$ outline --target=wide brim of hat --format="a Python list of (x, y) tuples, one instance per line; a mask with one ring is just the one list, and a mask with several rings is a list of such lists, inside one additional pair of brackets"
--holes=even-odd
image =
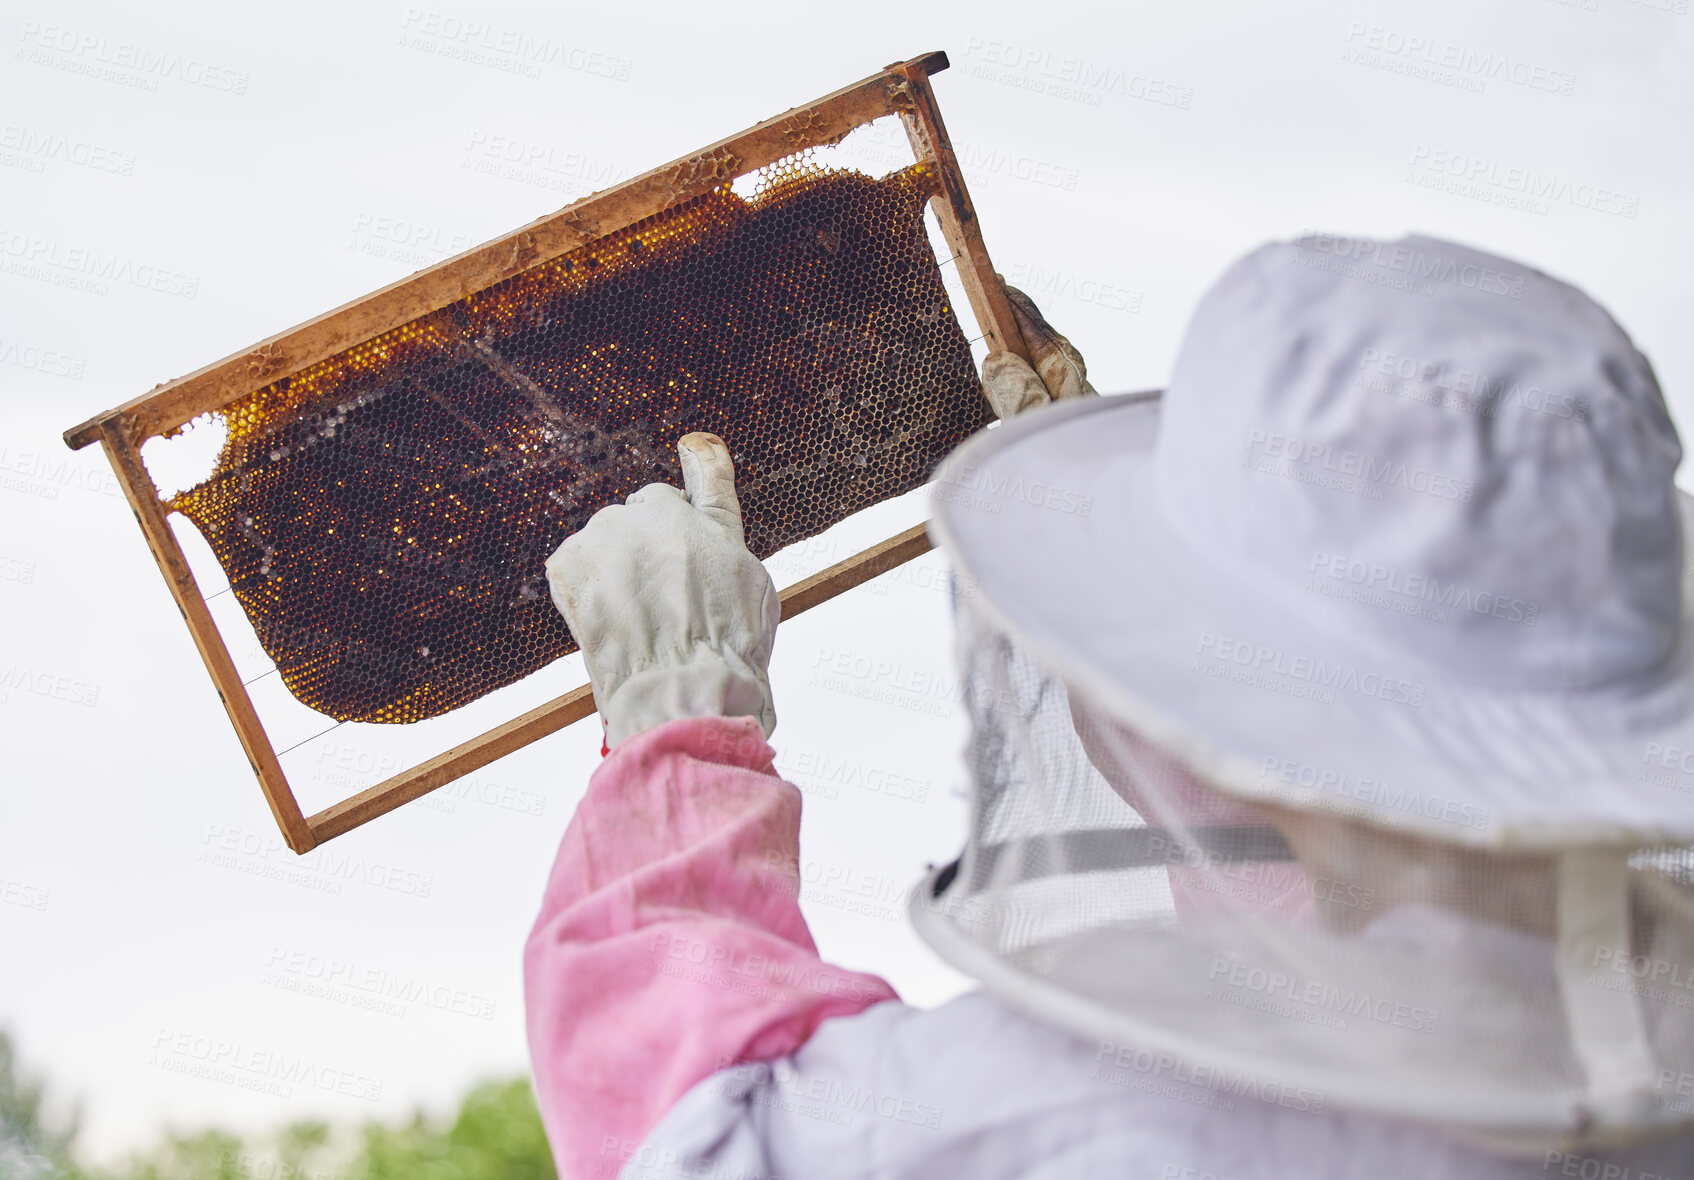
[[(1210, 786), (1241, 799), (1351, 818), (1456, 844), (1529, 851), (1585, 845), (1678, 845), (1694, 843), (1694, 637), (1686, 600), (1679, 642), (1672, 656), (1645, 678), (1582, 690), (1503, 691), (1464, 681), (1408, 651), (1395, 651), (1291, 608), (1285, 589), (1253, 584), (1168, 526), (1158, 508), (1151, 475), (1161, 401), (1156, 393), (1070, 400), (1013, 419), (978, 435), (947, 460), (935, 488), (931, 535), (950, 556), (960, 583), (1020, 646), (1098, 708), (1162, 746)], [(1685, 538), (1694, 530), (1694, 501), (1679, 492)]]

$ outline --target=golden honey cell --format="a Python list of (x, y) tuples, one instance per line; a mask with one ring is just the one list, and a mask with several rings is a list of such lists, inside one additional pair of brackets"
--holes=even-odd
[(880, 179), (814, 166), (803, 154), (763, 170), (749, 200), (723, 186), (493, 286), (248, 395), (225, 408), (228, 436), (212, 475), (168, 502), (200, 528), (285, 685), (302, 703), (339, 720), (405, 723), (441, 714), (515, 681), (576, 648), (547, 591), (544, 559), (597, 510), (652, 482), (681, 483), (674, 444), (690, 430), (719, 433), (732, 449), (749, 547), (761, 558), (925, 481), (940, 458), (989, 419), (968, 346), (949, 301), (922, 217), (934, 178), (922, 163)]

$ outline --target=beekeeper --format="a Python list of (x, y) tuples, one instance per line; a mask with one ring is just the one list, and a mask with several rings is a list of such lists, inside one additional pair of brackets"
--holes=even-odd
[(937, 477), (932, 534), (974, 592), (954, 595), (974, 802), (965, 851), (915, 888), (910, 915), (930, 947), (985, 987), (931, 1011), (906, 1007), (882, 979), (821, 962), (796, 902), (800, 793), (773, 772), (768, 661), (780, 609), (771, 580), (745, 547), (728, 450), (710, 434), (681, 440), (685, 489), (654, 485), (599, 513), (548, 561), (553, 596), (583, 650), (610, 747), (567, 831), (525, 954), (528, 1026), (538, 1100), (562, 1177), (1093, 1177), (1530, 1177), (1623, 1180), (1694, 1176), (1694, 690), (1684, 597), (1688, 499), (1672, 487), (1682, 450), (1650, 365), (1608, 313), (1575, 288), (1517, 263), (1427, 237), (1378, 242), (1315, 235), (1258, 249), (1231, 267), (1199, 304), (1163, 395), (1090, 397), (1082, 359), (1023, 302), (1018, 314), (1038, 364), (990, 355), (983, 385), (1005, 422), (963, 445)]

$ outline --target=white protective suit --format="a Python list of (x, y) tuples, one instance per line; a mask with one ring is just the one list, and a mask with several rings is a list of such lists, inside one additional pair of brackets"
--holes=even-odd
[[(725, 447), (704, 435), (683, 441), (689, 492), (647, 490), (599, 515), (548, 562), (554, 598), (581, 642), (613, 748), (564, 844), (525, 960), (537, 1088), (562, 1176), (766, 1180), (859, 1177), (1087, 1178), (1570, 1177), (1588, 1180), (1694, 1180), (1694, 787), (1629, 772), (1694, 734), (1694, 627), (1682, 598), (1689, 502), (1669, 484), (1681, 450), (1649, 366), (1607, 315), (1573, 287), (1467, 248), (1418, 239), (1268, 246), (1235, 266), (1197, 312), (1165, 409), (1145, 397), (1094, 402), (1080, 357), (1020, 295), (1013, 300), (1036, 365), (999, 353), (984, 363), (984, 391), (1007, 424), (966, 447), (940, 474), (935, 532), (982, 594), (961, 611), (960, 667), (972, 723), (973, 820), (964, 856), (917, 889), (912, 917), (931, 946), (989, 987), (927, 1012), (902, 1004), (881, 980), (820, 965), (795, 903), (799, 794), (777, 780), (755, 731), (775, 725), (767, 676), (775, 594), (746, 558)], [(1371, 591), (1336, 593), (1322, 579), (1357, 567)], [(1420, 790), (1385, 790), (1380, 758)], [(640, 829), (641, 848), (596, 845)]]
[(892, 1002), (825, 1023), (801, 1051), (775, 1062), (733, 1066), (694, 1086), (626, 1161), (622, 1180), (832, 1180), (851, 1177), (920, 1180), (941, 1176), (989, 1180), (1549, 1180), (1687, 1180), (1694, 1175), (1694, 1136), (1623, 1151), (1548, 1151), (1519, 1158), (1487, 1153), (1421, 1127), (1331, 1108), (1312, 1112), (1312, 1096), (1278, 1092), (1273, 1102), (1193, 1083), (1194, 1072), (1167, 1056), (1073, 1036), (980, 991), (927, 1011)]

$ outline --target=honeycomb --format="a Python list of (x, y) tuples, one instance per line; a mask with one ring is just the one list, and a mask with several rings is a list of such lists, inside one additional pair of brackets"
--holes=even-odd
[(405, 724), (451, 711), (576, 649), (548, 595), (543, 560), (596, 511), (655, 480), (681, 485), (674, 443), (690, 430), (719, 433), (732, 450), (749, 546), (761, 559), (876, 502), (919, 486), (942, 456), (989, 419), (967, 343), (949, 302), (922, 215), (937, 178), (924, 162), (875, 180), (852, 170), (824, 168), (802, 153), (760, 171), (747, 199), (725, 184), (251, 393), (221, 411), (229, 431), (211, 475), (166, 503), (195, 523), (221, 564), (261, 644), (295, 698), (334, 719)]

